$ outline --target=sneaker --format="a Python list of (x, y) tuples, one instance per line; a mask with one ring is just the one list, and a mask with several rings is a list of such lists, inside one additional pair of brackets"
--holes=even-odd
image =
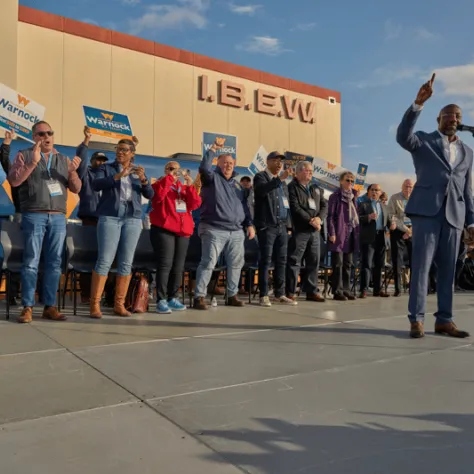
[(293, 299), (286, 296), (280, 296), (282, 297), (277, 297), (276, 296), (275, 301), (281, 304), (295, 306), (298, 304), (296, 300), (297, 299)]
[(260, 298), (260, 306), (269, 307), (271, 307), (271, 303), (269, 297), (267, 296), (265, 296)]
[(169, 314), (172, 312), (169, 306), (168, 307), (168, 302), (165, 300), (160, 300), (157, 305), (156, 310), (157, 313), (160, 314)]
[(187, 309), (185, 305), (180, 302), (179, 300), (180, 299), (174, 298), (169, 301), (168, 302), (168, 307), (173, 311), (183, 311)]

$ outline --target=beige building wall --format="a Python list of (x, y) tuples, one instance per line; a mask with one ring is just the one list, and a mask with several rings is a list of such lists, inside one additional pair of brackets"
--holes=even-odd
[[(238, 166), (248, 166), (260, 144), (268, 150), (290, 151), (319, 157), (337, 164), (341, 164), (341, 128), (340, 103), (331, 104), (326, 100), (254, 82), (158, 57), (79, 37), (42, 27), (20, 22), (18, 26), (17, 88), (46, 107), (46, 118), (55, 130), (57, 143), (74, 146), (81, 140), (84, 121), (82, 105), (102, 108), (129, 115), (134, 133), (140, 140), (139, 153), (164, 157), (177, 152), (200, 154), (203, 131), (238, 135)], [(298, 118), (291, 120), (255, 112), (255, 91), (260, 88), (315, 104), (314, 123), (304, 123)], [(239, 109), (214, 102), (202, 101), (198, 99), (198, 84), (200, 75), (208, 75), (209, 93), (217, 96), (217, 83), (224, 79), (244, 85), (246, 89), (246, 101), (253, 104), (252, 110)], [(47, 51), (46, 56), (36, 51)]]
[(0, 82), (13, 89), (17, 89), (17, 69), (18, 47), (18, 11), (19, 5), (18, 0), (0, 0), (0, 56), (1, 60), (0, 73)]

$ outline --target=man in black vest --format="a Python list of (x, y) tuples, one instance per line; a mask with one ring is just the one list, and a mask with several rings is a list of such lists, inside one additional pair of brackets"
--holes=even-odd
[(291, 168), (281, 172), (285, 156), (275, 151), (267, 155), (267, 168), (254, 176), (254, 218), (260, 250), (259, 273), (260, 305), (268, 307), (272, 305), (268, 295), (268, 277), (273, 255), (275, 256), (274, 285), (274, 291), (275, 301), (282, 304), (297, 305), (296, 301), (287, 298), (285, 294), (285, 277), (287, 257), (288, 235), (291, 228), (291, 221), (288, 188), (285, 181), (291, 174)]
[(306, 293), (306, 301), (325, 302), (324, 298), (318, 294), (318, 277), (320, 258), (320, 234), (322, 223), (327, 216), (327, 203), (324, 198), (322, 189), (311, 183), (313, 171), (312, 164), (306, 161), (302, 161), (297, 164), (295, 177), (289, 186), (290, 206), (293, 224), (293, 234), (289, 244), (289, 254), (287, 270), (287, 283), (286, 287), (287, 295), (290, 299), (294, 299), (303, 256), (305, 257), (305, 269), (303, 285)]
[(72, 161), (54, 149), (54, 133), (48, 123), (41, 121), (32, 126), (32, 135), (35, 145), (18, 153), (8, 175), (10, 186), (18, 188), (19, 205), (22, 216), (22, 228), (24, 239), (24, 248), (22, 272), (22, 303), (24, 308), (18, 319), (19, 323), (28, 323), (32, 321), (32, 309), (35, 303), (35, 294), (40, 256), (43, 251), (44, 258), (43, 299), (44, 305), (43, 318), (54, 320), (62, 320), (67, 319), (56, 309), (56, 299), (61, 273), (61, 263), (66, 233), (67, 190), (77, 194), (81, 188), (81, 181), (76, 171), (81, 161), (79, 157), (75, 157)]

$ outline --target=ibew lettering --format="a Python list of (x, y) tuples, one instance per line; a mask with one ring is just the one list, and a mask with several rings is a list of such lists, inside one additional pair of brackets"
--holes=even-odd
[(1, 99), (0, 100), (0, 106), (7, 110), (11, 113), (16, 114), (17, 116), (34, 124), (40, 121), (40, 119), (36, 116), (29, 113), (23, 109), (11, 104), (10, 101), (7, 100), (3, 98)]

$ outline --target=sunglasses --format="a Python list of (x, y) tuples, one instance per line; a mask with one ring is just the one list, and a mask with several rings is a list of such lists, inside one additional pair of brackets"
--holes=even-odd
[(169, 171), (171, 172), (178, 169), (180, 168), (173, 167), (169, 167), (168, 170)]
[(352, 183), (354, 183), (354, 180), (350, 179), (345, 179), (345, 182)]
[(42, 132), (37, 132), (34, 134), (40, 137), (44, 137), (48, 136), (50, 137), (54, 135), (54, 131), (40, 131)]

